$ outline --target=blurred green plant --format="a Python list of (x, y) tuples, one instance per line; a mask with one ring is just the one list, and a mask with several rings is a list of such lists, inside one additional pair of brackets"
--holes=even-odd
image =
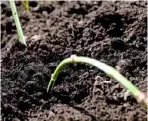
[(134, 85), (127, 79), (122, 75), (115, 69), (114, 68), (103, 63), (97, 60), (89, 58), (90, 57), (85, 57), (73, 55), (72, 56), (68, 58), (63, 60), (57, 67), (52, 75), (47, 88), (47, 92), (50, 91), (52, 91), (53, 88), (58, 75), (62, 67), (67, 64), (72, 63), (84, 63), (95, 66), (96, 67), (103, 71), (110, 77), (114, 78), (116, 80), (126, 88), (136, 99), (139, 103), (143, 103), (146, 107), (147, 108), (148, 108), (148, 104), (146, 95), (142, 92)]
[(23, 34), (22, 28), (20, 22), (16, 8), (14, 0), (9, 0), (10, 5), (13, 16), (13, 17), (15, 21), (15, 23), (17, 30), (19, 38), (19, 41), (26, 46), (27, 46), (26, 43), (25, 36)]
[(24, 0), (26, 1), (23, 1), (24, 7), (25, 5), (26, 10), (30, 10), (29, 4), (28, 0)]

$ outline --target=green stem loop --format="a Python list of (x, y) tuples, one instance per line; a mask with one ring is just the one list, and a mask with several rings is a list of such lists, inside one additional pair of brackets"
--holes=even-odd
[(47, 88), (47, 93), (50, 89), (51, 92), (53, 88), (58, 75), (62, 67), (67, 64), (72, 63), (86, 63), (90, 65), (92, 65), (98, 68), (116, 80), (121, 84), (136, 98), (139, 103), (144, 103), (145, 106), (148, 107), (147, 99), (144, 93), (139, 90), (138, 89), (135, 85), (134, 85), (127, 79), (122, 75), (115, 69), (114, 68), (103, 63), (97, 60), (89, 58), (90, 57), (85, 57), (79, 56), (79, 57), (75, 55), (70, 56), (72, 57), (63, 60), (57, 67), (52, 75)]

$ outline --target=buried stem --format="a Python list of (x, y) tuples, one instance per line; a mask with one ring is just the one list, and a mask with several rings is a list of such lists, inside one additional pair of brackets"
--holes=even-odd
[(25, 37), (24, 37), (21, 25), (19, 19), (18, 15), (15, 4), (14, 0), (9, 0), (10, 5), (11, 9), (15, 22), (15, 23), (17, 30), (19, 38), (19, 40), (22, 44), (26, 45)]
[(62, 67), (67, 64), (72, 63), (86, 63), (90, 65), (92, 65), (98, 68), (104, 72), (108, 75), (116, 80), (126, 88), (136, 99), (139, 103), (143, 103), (146, 107), (147, 108), (148, 108), (148, 104), (147, 99), (144, 93), (139, 90), (138, 89), (135, 85), (133, 85), (130, 81), (120, 74), (117, 70), (112, 67), (105, 64), (97, 60), (89, 58), (90, 57), (85, 57), (73, 55), (72, 56), (68, 58), (63, 60), (57, 67), (52, 75), (47, 88), (47, 93), (50, 89), (51, 92), (53, 88), (58, 75)]

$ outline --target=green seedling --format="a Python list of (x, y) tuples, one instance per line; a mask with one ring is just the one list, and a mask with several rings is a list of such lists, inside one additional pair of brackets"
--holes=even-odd
[(28, 0), (26, 0), (24, 1), (23, 2), (24, 5), (27, 11), (28, 10), (30, 9)]
[(17, 30), (19, 38), (19, 41), (26, 46), (26, 43), (25, 38), (23, 34), (22, 28), (20, 23), (18, 15), (15, 4), (14, 0), (9, 0), (10, 5), (11, 9), (15, 22), (15, 23)]
[(134, 85), (127, 79), (122, 75), (114, 68), (103, 63), (97, 60), (89, 58), (90, 57), (85, 57), (73, 55), (72, 56), (68, 58), (63, 60), (57, 67), (52, 75), (47, 88), (47, 92), (52, 91), (53, 88), (58, 75), (62, 67), (67, 64), (72, 63), (84, 63), (95, 66), (96, 67), (104, 72), (110, 77), (114, 78), (116, 80), (126, 88), (136, 99), (139, 103), (143, 103), (146, 107), (147, 108), (148, 108), (148, 104), (146, 95), (142, 92)]

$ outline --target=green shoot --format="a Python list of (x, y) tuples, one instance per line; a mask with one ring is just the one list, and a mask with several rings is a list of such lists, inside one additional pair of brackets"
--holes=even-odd
[(112, 67), (105, 64), (97, 60), (89, 58), (90, 57), (85, 57), (73, 55), (72, 56), (68, 58), (63, 60), (57, 67), (52, 75), (47, 88), (47, 93), (50, 89), (51, 92), (53, 88), (58, 75), (62, 67), (67, 64), (72, 63), (84, 63), (95, 66), (96, 67), (103, 71), (108, 75), (116, 80), (121, 84), (136, 98), (139, 103), (143, 103), (147, 108), (148, 106), (148, 104), (147, 99), (144, 93), (139, 90), (138, 89), (137, 87), (133, 85), (130, 81), (120, 74), (117, 70)]
[(21, 25), (19, 19), (18, 15), (15, 4), (14, 0), (9, 0), (11, 9), (15, 22), (18, 34), (19, 38), (19, 40), (22, 44), (26, 45), (25, 37), (24, 37)]
[(26, 1), (23, 1), (23, 3), (26, 9), (29, 10), (30, 9), (28, 0), (24, 0)]

